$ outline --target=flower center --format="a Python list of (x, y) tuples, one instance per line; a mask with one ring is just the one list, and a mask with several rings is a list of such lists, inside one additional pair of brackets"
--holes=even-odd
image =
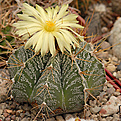
[(46, 31), (50, 32), (55, 30), (55, 22), (51, 21), (46, 21), (46, 23), (44, 27)]

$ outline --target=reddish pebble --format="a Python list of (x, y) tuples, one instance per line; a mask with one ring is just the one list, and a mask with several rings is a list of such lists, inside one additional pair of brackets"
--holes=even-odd
[(4, 119), (6, 120), (4, 121), (10, 121), (12, 120), (8, 117)]
[(8, 117), (10, 115), (7, 113), (3, 113), (4, 118), (5, 117)]
[(11, 117), (12, 120), (15, 120), (16, 118), (15, 114), (14, 116), (13, 114)]

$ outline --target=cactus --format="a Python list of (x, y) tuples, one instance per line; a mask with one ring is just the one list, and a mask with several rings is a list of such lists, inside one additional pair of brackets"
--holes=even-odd
[[(18, 15), (22, 20), (12, 25), (16, 28), (16, 34), (22, 37), (23, 40), (27, 40), (25, 47), (22, 46), (15, 50), (11, 55), (8, 60), (9, 71), (11, 76), (11, 80), (13, 81), (12, 94), (14, 98), (17, 102), (27, 102), (31, 103), (35, 102), (42, 107), (46, 105), (50, 111), (56, 110), (57, 108), (61, 108), (63, 113), (68, 112), (73, 112), (81, 110), (88, 95), (91, 93), (95, 96), (99, 94), (99, 93), (102, 88), (100, 85), (104, 84), (105, 80), (105, 75), (104, 71), (103, 66), (93, 55), (95, 54), (91, 52), (90, 45), (84, 42), (84, 37), (79, 34), (72, 29), (73, 27), (83, 29), (84, 27), (78, 24), (77, 18), (77, 15), (73, 14), (68, 15), (67, 9), (69, 5), (63, 5), (60, 9), (57, 5), (55, 8), (47, 8), (45, 11), (41, 6), (36, 5), (36, 9), (28, 4), (24, 3), (23, 6), (23, 14)], [(95, 91), (94, 87), (97, 87), (97, 90)], [(88, 94), (84, 91), (88, 90)], [(80, 44), (79, 40), (83, 41)], [(33, 46), (33, 49), (29, 47)]]
[[(14, 98), (17, 102), (28, 102), (30, 103), (35, 102), (39, 105), (45, 102), (50, 109), (53, 110), (57, 109), (59, 106), (63, 111), (64, 112), (72, 112), (80, 110), (83, 106), (84, 102), (84, 89), (93, 89), (88, 91), (94, 95), (94, 96), (98, 95), (103, 86), (98, 86), (105, 83), (105, 75), (104, 71), (103, 66), (94, 56), (92, 56), (90, 49), (89, 44), (86, 43), (87, 45), (85, 49), (81, 51), (80, 51), (83, 46), (86, 42), (82, 42), (82, 45), (77, 49), (72, 51), (78, 53), (75, 58), (73, 55), (63, 54), (59, 51), (53, 58), (49, 52), (45, 56), (41, 56), (41, 54), (37, 55), (30, 49), (25, 50), (23, 46), (22, 46), (15, 51), (14, 52), (9, 58), (8, 62), (8, 66), (13, 68), (9, 68), (9, 71), (12, 79), (14, 83), (13, 84), (12, 94)], [(94, 87), (97, 87), (97, 91), (93, 90)]]

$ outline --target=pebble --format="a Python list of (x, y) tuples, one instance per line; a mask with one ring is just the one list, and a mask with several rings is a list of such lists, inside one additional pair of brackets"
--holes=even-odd
[(21, 118), (20, 117), (16, 117), (16, 121), (21, 121)]
[(110, 121), (114, 118), (112, 117), (108, 117), (107, 116), (106, 121)]
[(29, 104), (24, 104), (23, 109), (23, 110), (28, 111), (32, 108), (29, 106), (27, 105)]
[(104, 86), (103, 89), (103, 91), (106, 91), (107, 90), (107, 86)]
[(8, 117), (10, 115), (7, 113), (3, 113), (4, 118), (5, 117)]
[(4, 119), (6, 120), (4, 121), (10, 121), (12, 120), (8, 117)]
[(5, 103), (1, 103), (0, 105), (0, 109), (5, 109), (7, 106), (7, 104)]
[(121, 1), (117, 0), (111, 0), (112, 6), (112, 10), (113, 8), (114, 13), (119, 14), (117, 15), (121, 16), (121, 11), (120, 13), (121, 9), (121, 6), (120, 8), (121, 4)]
[(24, 113), (20, 113), (20, 117), (22, 118), (26, 115)]
[(115, 114), (114, 113), (113, 118), (119, 118), (119, 114)]
[(4, 112), (2, 111), (4, 110), (0, 109), (0, 115)]
[(25, 115), (27, 116), (31, 116), (28, 110), (27, 112), (26, 110)]
[(113, 85), (109, 83), (107, 83), (107, 87), (110, 87), (108, 88), (113, 87)]
[(91, 111), (90, 110), (86, 111), (86, 112), (85, 116), (88, 117), (91, 115)]
[(13, 109), (17, 108), (16, 107), (16, 103), (14, 101), (12, 105), (9, 106)]
[(65, 116), (65, 120), (67, 120), (74, 117), (72, 116), (74, 115), (68, 114), (66, 114)]
[(114, 96), (118, 96), (121, 95), (121, 93), (117, 91), (117, 92), (112, 93), (114, 94)]
[(106, 95), (108, 93), (104, 92), (101, 92), (99, 96), (99, 101), (103, 101), (102, 100)]
[(108, 99), (104, 98), (103, 97), (102, 102), (106, 103), (108, 101), (106, 100)]
[(53, 117), (46, 120), (47, 121), (55, 121), (55, 118)]
[(102, 116), (107, 116), (117, 113), (119, 110), (119, 105), (121, 105), (121, 101), (118, 97), (112, 96), (111, 96), (109, 100), (106, 104), (107, 105), (102, 106), (102, 110), (101, 108), (100, 113)]
[(116, 70), (116, 66), (110, 63), (110, 64), (107, 65), (106, 69), (110, 71), (110, 72), (114, 72)]
[(64, 121), (63, 117), (61, 116), (56, 116), (56, 120), (59, 121)]
[(108, 59), (109, 57), (108, 52), (102, 52), (98, 53), (95, 55), (99, 58), (104, 59)]
[(119, 65), (118, 65), (116, 70), (119, 71), (121, 70), (121, 61)]
[(115, 92), (115, 88), (111, 87), (107, 89), (107, 93), (109, 94), (113, 94)]
[(17, 119), (16, 118), (16, 115), (12, 115), (11, 118), (13, 120)]
[(107, 33), (108, 32), (108, 28), (106, 27), (102, 27), (101, 29), (102, 33)]
[(95, 106), (93, 109), (91, 106), (90, 111), (95, 114), (99, 112), (101, 109), (101, 107)]
[(94, 107), (96, 104), (96, 100), (92, 101), (91, 99), (89, 102), (90, 105)]
[(109, 41), (109, 43), (113, 45), (116, 44), (117, 44), (119, 45), (116, 45), (112, 48), (113, 54), (114, 55), (119, 59), (121, 59), (121, 44), (118, 44), (119, 43), (121, 42), (121, 17), (118, 17), (120, 18), (116, 20), (114, 24), (113, 28), (110, 32), (111, 36), (110, 34)]
[(20, 121), (29, 121), (28, 118), (24, 118)]
[(101, 45), (100, 47), (103, 49), (106, 49), (110, 47), (111, 46), (109, 42), (104, 41)]
[(107, 121), (105, 120), (107, 119), (103, 118), (99, 121)]

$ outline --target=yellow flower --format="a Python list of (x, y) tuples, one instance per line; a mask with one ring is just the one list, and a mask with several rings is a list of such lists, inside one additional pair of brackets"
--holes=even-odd
[(64, 52), (64, 48), (66, 48), (71, 54), (71, 45), (76, 46), (73, 44), (79, 45), (77, 40), (76, 39), (73, 34), (74, 34), (83, 41), (83, 36), (81, 36), (70, 27), (83, 28), (83, 26), (79, 25), (77, 19), (76, 21), (77, 15), (73, 14), (68, 14), (67, 7), (68, 9), (68, 5), (63, 5), (60, 9), (57, 5), (55, 8), (50, 8), (50, 7), (44, 10), (43, 8), (38, 5), (36, 5), (36, 9), (26, 3), (24, 3), (23, 6), (23, 11), (22, 9), (23, 14), (18, 14), (18, 16), (21, 20), (16, 23), (13, 24), (13, 26), (17, 28), (16, 35), (17, 33), (20, 37), (21, 35), (23, 40), (29, 39), (28, 40), (25, 45), (25, 49), (26, 49), (33, 45), (33, 48), (35, 48), (35, 53), (37, 53), (40, 51), (41, 51), (41, 55), (43, 55), (49, 51), (50, 51), (51, 54), (54, 55), (56, 51), (55, 42), (58, 44), (58, 48), (59, 47), (61, 52)]

